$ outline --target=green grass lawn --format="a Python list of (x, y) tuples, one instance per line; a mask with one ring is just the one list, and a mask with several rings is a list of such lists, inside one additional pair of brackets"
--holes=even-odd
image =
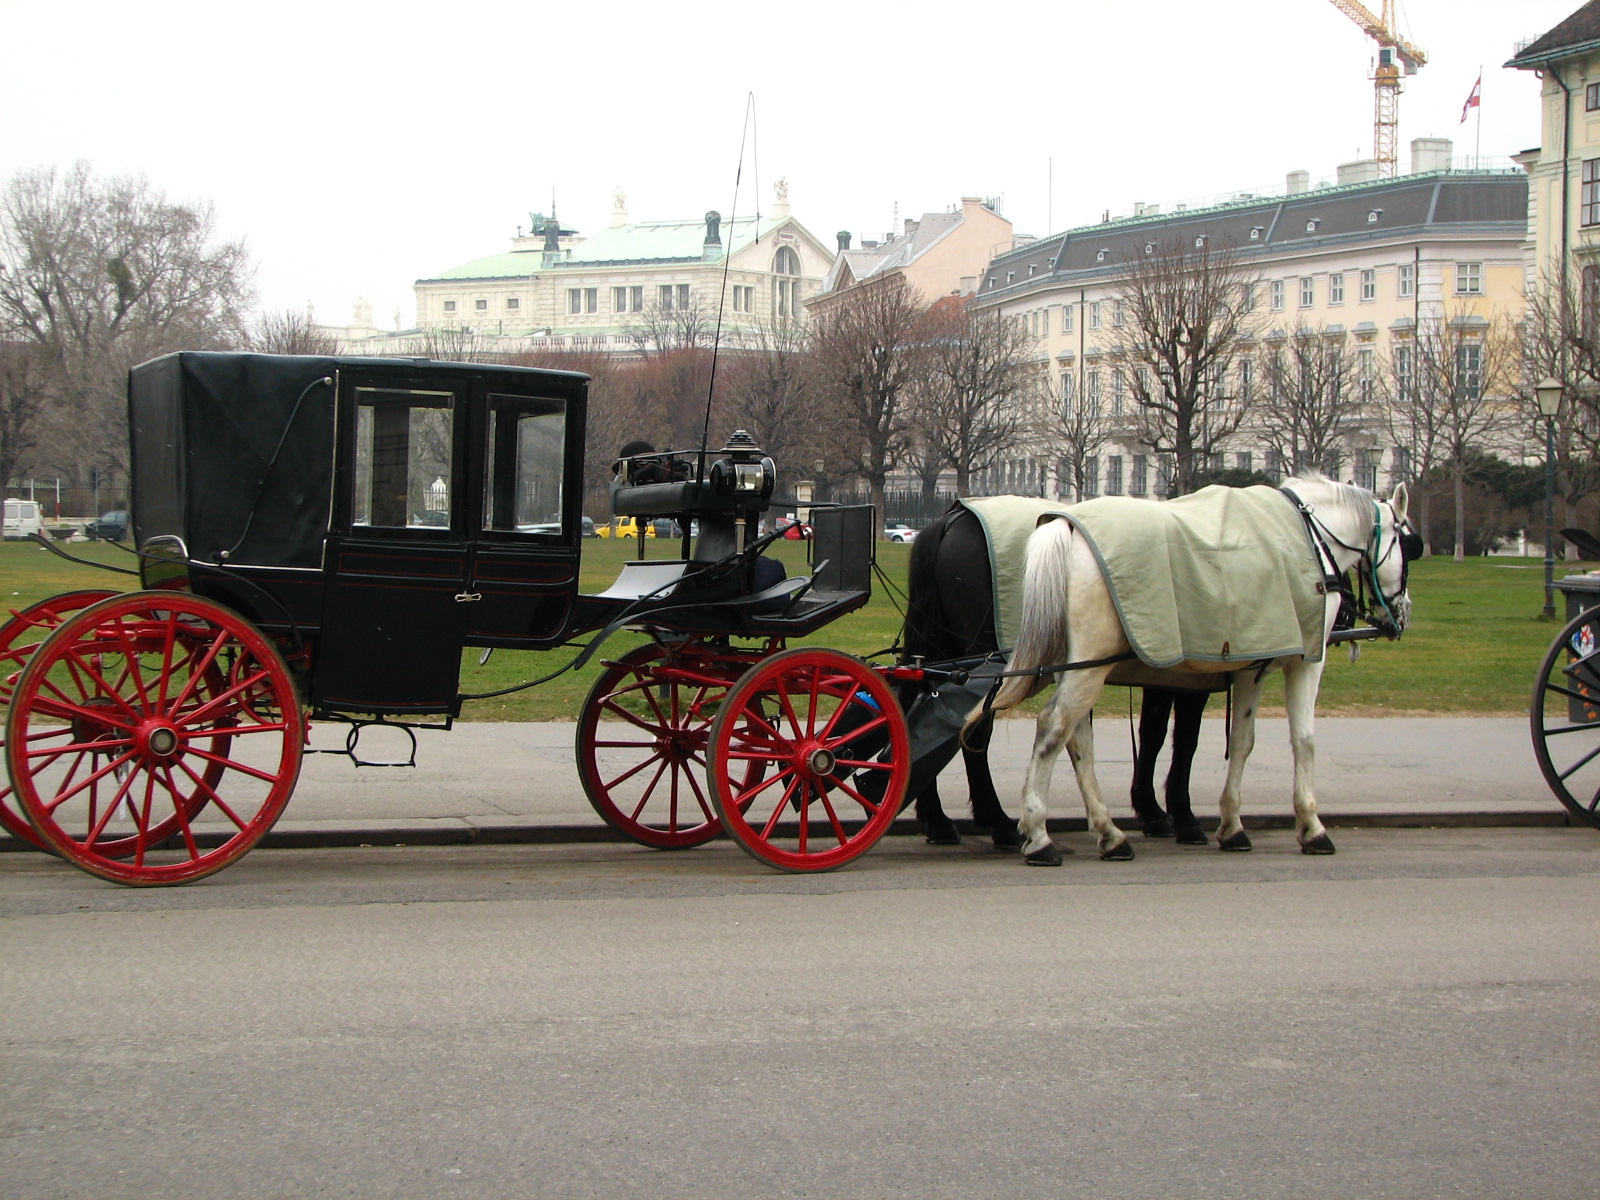
[[(1349, 715), (1521, 715), (1526, 709), (1535, 674), (1558, 624), (1541, 619), (1543, 577), (1540, 559), (1477, 558), (1461, 564), (1434, 558), (1415, 564), (1410, 577), (1414, 609), (1410, 628), (1401, 642), (1367, 642), (1353, 665), (1343, 649), (1332, 650), (1322, 689), (1321, 712)], [(0, 601), (7, 610), (71, 589), (134, 587), (135, 579), (68, 563), (29, 543), (0, 543)], [(575, 717), (600, 666), (594, 664), (531, 690), (492, 700), (468, 702), (463, 717), (476, 720), (569, 720)], [(893, 644), (900, 625), (899, 596), (877, 585), (870, 605), (824, 628), (805, 641), (865, 656)], [(464, 652), (461, 689), (469, 693), (491, 691), (551, 672), (576, 653), (569, 649), (541, 653), (497, 650), (483, 667), (474, 648)], [(585, 592), (603, 591), (635, 549), (633, 541), (585, 540), (581, 586)], [(881, 568), (896, 588), (903, 588), (910, 546), (881, 542), (877, 548)], [(74, 543), (70, 552), (95, 561), (130, 567), (133, 557), (112, 545)], [(793, 574), (804, 566), (806, 544), (780, 541), (775, 551)], [(1129, 697), (1121, 689), (1110, 689), (1103, 704), (1109, 711), (1126, 712)], [(639, 640), (638, 635), (617, 635), (603, 653), (612, 658)], [(1265, 706), (1281, 706), (1281, 682), (1269, 681)], [(652, 558), (669, 555), (676, 543), (648, 544)], [(1577, 568), (1557, 566), (1557, 579)]]

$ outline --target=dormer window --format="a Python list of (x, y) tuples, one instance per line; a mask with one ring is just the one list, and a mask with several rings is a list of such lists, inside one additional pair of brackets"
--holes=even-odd
[(1259, 225), (1251, 227), (1249, 235), (1251, 240), (1259, 240), (1264, 232), (1264, 227)]
[(1367, 223), (1371, 224), (1375, 224), (1382, 215), (1383, 209), (1374, 209), (1368, 211), (1367, 218)]
[(1154, 249), (1154, 243), (1148, 242), (1143, 245), (1144, 253), (1148, 255), (1153, 253)]
[(1108, 250), (1102, 248), (1096, 252), (1096, 261), (1101, 262), (1105, 261), (1108, 255)]
[(1320, 219), (1313, 218), (1306, 221), (1305, 231), (1308, 233), (1315, 233), (1320, 223)]
[(1203, 248), (1206, 243), (1206, 239), (1205, 235), (1199, 235), (1194, 240), (1194, 247), (1197, 249)]

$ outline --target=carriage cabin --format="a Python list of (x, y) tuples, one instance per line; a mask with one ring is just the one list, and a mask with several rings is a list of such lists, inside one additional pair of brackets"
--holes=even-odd
[(145, 586), (188, 588), (229, 605), (262, 628), (310, 646), (309, 701), (314, 712), (380, 714), (457, 713), (461, 647), (547, 648), (562, 642), (572, 625), (578, 588), (583, 443), (588, 377), (570, 372), (436, 361), (183, 352), (134, 367), (129, 380), (134, 535)]

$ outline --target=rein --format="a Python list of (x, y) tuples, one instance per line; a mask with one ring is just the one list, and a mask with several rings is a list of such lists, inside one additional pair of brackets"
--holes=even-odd
[[(1382, 522), (1380, 502), (1373, 498), (1374, 518), (1370, 547), (1349, 545), (1315, 516), (1314, 509), (1290, 488), (1279, 486), (1279, 490), (1302, 515), (1324, 565), (1324, 590), (1336, 591), (1351, 607), (1355, 614), (1372, 626), (1391, 632), (1390, 636), (1398, 637), (1402, 629), (1391, 602), (1405, 593), (1409, 555), (1406, 551), (1399, 517), (1396, 513), (1396, 540), (1387, 552), (1381, 553)], [(1353, 589), (1339, 570), (1328, 541), (1355, 555), (1367, 569), (1356, 572), (1357, 586)], [(1401, 554), (1401, 577), (1398, 590), (1392, 595), (1385, 593), (1379, 580), (1379, 569), (1397, 549)]]

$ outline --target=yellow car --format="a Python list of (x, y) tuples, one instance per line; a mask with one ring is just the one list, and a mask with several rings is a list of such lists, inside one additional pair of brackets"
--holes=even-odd
[(611, 523), (597, 527), (597, 533), (599, 537), (635, 538), (640, 536), (640, 528), (644, 531), (643, 536), (653, 538), (657, 536), (656, 531), (648, 521), (642, 522), (635, 516), (615, 517)]

